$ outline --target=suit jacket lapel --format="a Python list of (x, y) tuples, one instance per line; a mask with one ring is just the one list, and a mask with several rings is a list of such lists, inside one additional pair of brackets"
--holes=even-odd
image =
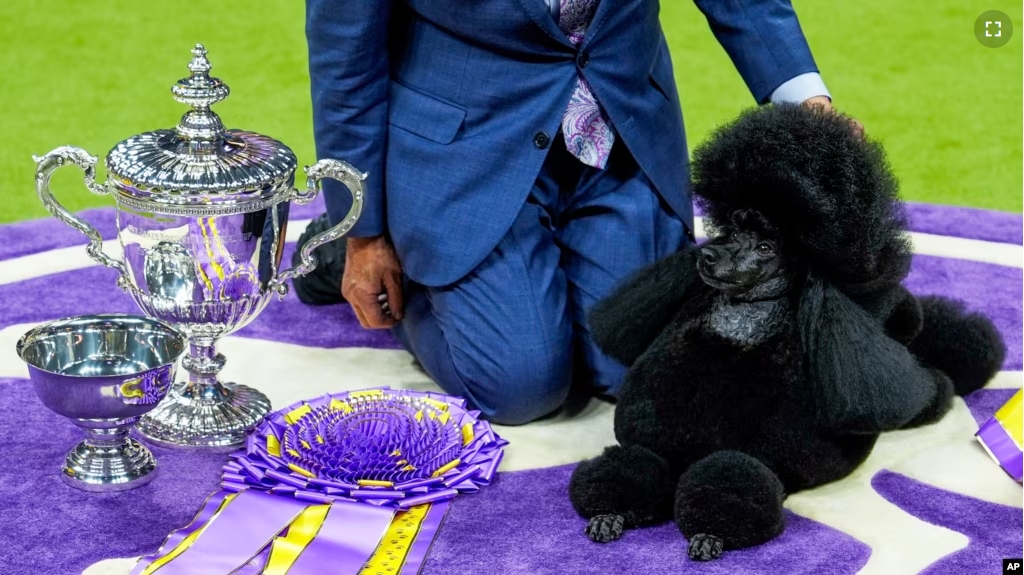
[(564, 33), (552, 18), (545, 0), (518, 0), (529, 16), (546, 32), (556, 41), (570, 48), (576, 49)]

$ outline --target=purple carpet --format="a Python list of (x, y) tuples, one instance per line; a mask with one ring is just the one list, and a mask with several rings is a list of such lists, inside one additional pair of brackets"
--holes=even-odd
[(921, 575), (949, 575), (995, 573), (1003, 558), (1019, 557), (1022, 549), (1021, 538), (1024, 527), (1021, 509), (992, 503), (942, 490), (893, 472), (881, 472), (872, 479), (872, 485), (879, 494), (905, 511), (924, 521), (965, 535), (970, 539), (967, 547), (944, 557), (924, 570)]
[[(913, 203), (908, 203), (909, 226), (912, 231), (1005, 243), (1020, 244), (1024, 235), (1024, 222), (1019, 214), (972, 208)], [(83, 244), (83, 235), (52, 218), (44, 218), (38, 220), (0, 227), (0, 260), (57, 248)], [(77, 214), (98, 228), (103, 239), (113, 239), (117, 235), (111, 208), (98, 208), (83, 211)], [(291, 205), (290, 218), (295, 220), (312, 218), (322, 213), (325, 207), (320, 197), (306, 205)]]
[[(68, 448), (82, 438), (79, 430), (43, 407), (26, 380), (0, 380), (4, 393), (0, 402), (0, 437), (5, 437), (12, 464), (0, 468), (0, 483), (9, 502), (0, 519), (4, 545), (0, 549), (0, 574), (77, 574), (90, 564), (105, 558), (134, 556), (155, 551), (169, 532), (188, 523), (211, 492), (216, 490), (225, 456), (152, 448), (161, 466), (159, 477), (147, 486), (129, 492), (110, 494), (85, 494), (62, 485), (56, 471)], [(684, 541), (671, 524), (632, 532), (616, 545), (592, 545), (581, 535), (585, 522), (573, 513), (566, 491), (571, 465), (502, 475), (491, 487), (459, 499), (449, 513), (422, 574), (443, 575), (454, 573), (499, 573), (505, 575), (584, 574), (598, 563), (609, 573), (630, 573), (629, 566), (650, 565), (645, 574), (679, 573), (675, 563), (686, 561)], [(687, 572), (714, 574), (747, 573), (751, 575), (787, 574), (855, 573), (868, 558), (868, 548), (850, 537), (814, 521), (791, 514), (785, 535), (759, 548), (729, 554), (717, 563), (687, 565)], [(839, 572), (824, 569), (837, 563), (844, 566)], [(651, 565), (651, 557), (664, 559)]]
[[(672, 524), (627, 533), (622, 541), (609, 545), (590, 545), (581, 534), (585, 522), (571, 510), (566, 491), (572, 465), (545, 469), (501, 474), (494, 485), (455, 502), (424, 566), (424, 574), (487, 573), (522, 575), (603, 573), (854, 574), (869, 560), (870, 547), (835, 529), (790, 512), (786, 534), (764, 546), (729, 554), (713, 564), (687, 561), (684, 542)], [(143, 488), (122, 494), (87, 494), (63, 486), (56, 472), (67, 450), (82, 434), (68, 422), (42, 407), (26, 380), (0, 380), (0, 437), (5, 438), (7, 465), (0, 467), (0, 487), (7, 503), (1, 517), (0, 574), (76, 574), (101, 559), (152, 553), (170, 531), (186, 524), (217, 485), (223, 455), (153, 449), (162, 467), (158, 479)], [(1021, 511), (954, 494), (885, 471), (874, 478), (873, 486), (883, 497), (918, 518), (968, 535), (969, 546), (934, 563), (924, 573), (981, 573), (980, 566), (999, 565), (995, 558), (1019, 556), (1022, 543)], [(916, 293), (955, 296), (994, 319), (1010, 347), (1004, 369), (1020, 370), (1022, 365), (1022, 269), (933, 257), (917, 257), (906, 285)], [(0, 286), (0, 327), (89, 312), (136, 312), (134, 303), (114, 288), (114, 272), (96, 267)], [(347, 306), (308, 308), (290, 294), (283, 302), (275, 301), (239, 335), (316, 347), (399, 347), (389, 334), (361, 330)], [(1021, 244), (1021, 215), (967, 209), (912, 205), (911, 214), (914, 231)], [(82, 237), (52, 219), (0, 226), (0, 260), (83, 243)], [(966, 399), (977, 421), (987, 418), (1013, 391), (984, 389)], [(109, 237), (113, 237), (112, 210), (90, 210), (87, 216)], [(294, 207), (293, 218), (313, 217), (322, 207)]]

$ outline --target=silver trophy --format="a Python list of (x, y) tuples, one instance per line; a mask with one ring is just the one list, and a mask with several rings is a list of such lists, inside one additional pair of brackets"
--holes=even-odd
[[(274, 292), (284, 297), (289, 279), (309, 273), (317, 264), (312, 252), (323, 243), (339, 239), (353, 227), (362, 210), (365, 175), (343, 161), (324, 159), (306, 169), (306, 190), (293, 188), (296, 159), (292, 151), (281, 142), (259, 134), (226, 128), (209, 106), (228, 97), (229, 87), (209, 74), (210, 67), (204, 47), (197, 44), (188, 67), (192, 74), (172, 87), (173, 98), (191, 106), (175, 129), (147, 132), (120, 142), (106, 157), (107, 180), (102, 185), (95, 181), (96, 158), (80, 148), (65, 146), (37, 158), (36, 185), (38, 196), (52, 215), (89, 237), (88, 254), (95, 260), (120, 272), (117, 285), (130, 294), (146, 314), (171, 323), (189, 337), (189, 349), (181, 364), (188, 372), (188, 382), (176, 384), (163, 402), (139, 422), (138, 430), (153, 442), (165, 446), (231, 448), (239, 446), (270, 409), (268, 397), (253, 388), (217, 380), (226, 359), (214, 349), (218, 339), (247, 325), (263, 310)], [(352, 207), (342, 222), (311, 239), (302, 249), (300, 266), (280, 272), (290, 201), (305, 204), (316, 198), (323, 178), (337, 179), (352, 193)], [(52, 172), (67, 164), (83, 169), (86, 187), (95, 194), (111, 194), (116, 200), (118, 238), (124, 254), (120, 261), (103, 253), (101, 237), (94, 228), (62, 207), (48, 189)]]
[(148, 448), (128, 436), (130, 428), (165, 397), (173, 383), (178, 359), (186, 348), (185, 336), (166, 323), (150, 318), (120, 314), (109, 314), (61, 319), (33, 328), (20, 338), (16, 347), (18, 355), (28, 365), (31, 382), (42, 403), (52, 411), (71, 420), (86, 433), (86, 438), (67, 455), (61, 475), (66, 484), (88, 491), (118, 491), (141, 486), (153, 478), (157, 463)]

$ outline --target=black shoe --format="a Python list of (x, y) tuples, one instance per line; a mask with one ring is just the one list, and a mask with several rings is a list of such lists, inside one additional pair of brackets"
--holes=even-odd
[[(317, 259), (317, 267), (304, 277), (297, 277), (292, 280), (295, 293), (302, 302), (308, 305), (331, 305), (346, 302), (341, 293), (341, 281), (344, 271), (346, 252), (346, 242), (343, 238), (322, 245), (313, 252)], [(301, 248), (315, 235), (325, 231), (331, 227), (326, 213), (311, 221), (298, 240), (292, 259), (292, 266), (298, 265), (301, 261)]]

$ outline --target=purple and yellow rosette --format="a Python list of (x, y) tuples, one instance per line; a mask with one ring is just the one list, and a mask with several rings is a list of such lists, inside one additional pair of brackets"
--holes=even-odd
[(493, 481), (507, 442), (498, 437), (476, 411), (465, 409), (465, 400), (441, 394), (387, 388), (334, 394), (294, 404), (269, 415), (249, 439), (244, 452), (233, 455), (222, 471), (222, 490), (211, 497), (190, 525), (171, 534), (156, 553), (139, 559), (131, 575), (194, 573), (227, 573), (277, 575), (377, 574), (406, 575), (417, 574), (452, 499), (458, 494), (474, 492)]
[(1024, 390), (1018, 390), (994, 415), (981, 425), (976, 437), (992, 458), (1017, 482), (1021, 483), (1024, 478), (1024, 453), (1022, 449), (1024, 429)]

